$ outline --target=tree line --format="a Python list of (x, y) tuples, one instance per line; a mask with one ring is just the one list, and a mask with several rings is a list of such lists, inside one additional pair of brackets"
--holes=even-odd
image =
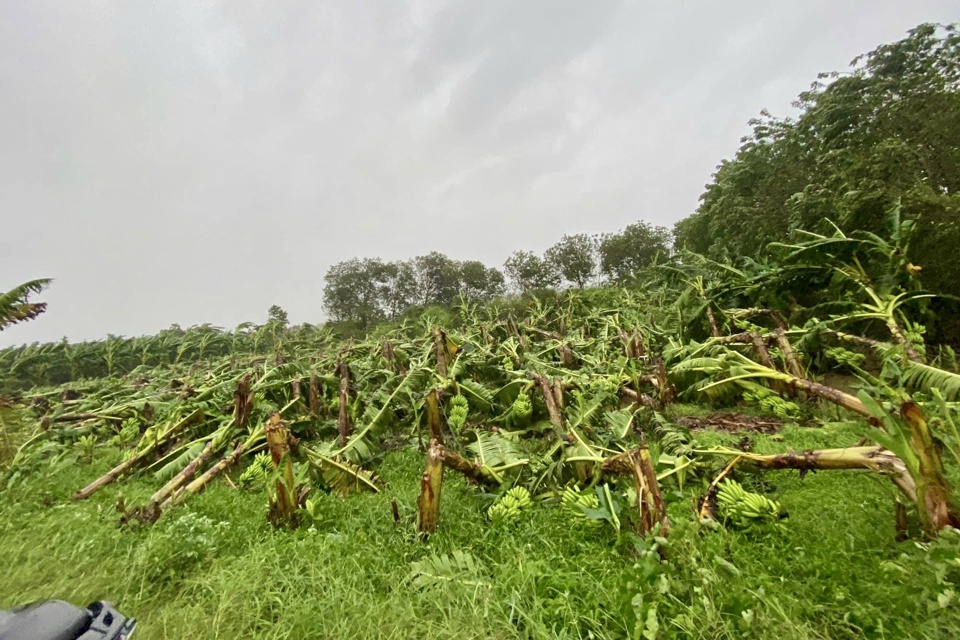
[[(721, 164), (706, 189), (697, 212), (674, 227), (675, 245), (717, 260), (743, 263), (745, 259), (769, 259), (771, 243), (786, 242), (797, 228), (830, 234), (834, 224), (847, 234), (857, 230), (883, 235), (892, 211), (917, 227), (906, 253), (924, 288), (943, 295), (960, 296), (960, 185), (960, 36), (955, 25), (922, 24), (909, 32), (907, 37), (855, 58), (848, 72), (823, 73), (794, 103), (802, 111), (797, 118), (781, 118), (763, 110), (734, 158)], [(960, 336), (960, 323), (943, 298), (932, 307), (931, 327), (940, 331), (939, 338), (956, 343)]]
[(477, 261), (457, 261), (437, 251), (405, 261), (385, 262), (377, 258), (353, 259), (334, 264), (326, 273), (323, 295), (324, 307), (332, 320), (368, 327), (378, 322), (396, 319), (409, 310), (434, 305), (450, 305), (462, 298), (477, 302), (486, 302), (512, 292), (522, 294), (561, 287), (583, 288), (605, 284), (625, 285), (634, 279), (641, 270), (671, 255), (671, 237), (668, 229), (640, 221), (614, 233), (565, 235), (541, 255), (528, 251), (516, 251), (506, 259), (502, 271)]

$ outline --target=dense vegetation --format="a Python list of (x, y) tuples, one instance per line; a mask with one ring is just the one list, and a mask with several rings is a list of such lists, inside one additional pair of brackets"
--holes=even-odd
[[(290, 327), (284, 310), (272, 306), (267, 323), (228, 331), (208, 326), (169, 329), (151, 337), (27, 346), (0, 351), (0, 504), (0, 553), (8, 562), (0, 605), (53, 595), (78, 600), (108, 597), (141, 619), (143, 637), (783, 637), (951, 637), (960, 633), (960, 537), (952, 487), (960, 469), (960, 373), (952, 344), (925, 330), (940, 299), (926, 288), (936, 254), (920, 267), (915, 247), (932, 233), (914, 197), (930, 184), (925, 173), (908, 189), (889, 188), (872, 209), (853, 205), (852, 176), (884, 161), (846, 147), (826, 149), (794, 136), (822, 121), (836, 92), (835, 111), (857, 106), (840, 137), (852, 138), (863, 122), (927, 91), (945, 109), (956, 104), (955, 31), (922, 26), (905, 40), (876, 50), (853, 74), (806, 94), (804, 116), (780, 123), (785, 141), (748, 142), (735, 160), (722, 166), (698, 213), (677, 228), (677, 250), (670, 250), (666, 231), (641, 223), (602, 237), (565, 236), (542, 256), (518, 251), (504, 265), (513, 296), (501, 271), (434, 253), (404, 262), (352, 261), (331, 267), (324, 298), (336, 323)], [(760, 215), (742, 203), (724, 213), (719, 195), (732, 176), (767, 171), (752, 153), (781, 152), (779, 144), (830, 157), (807, 180), (835, 174), (821, 190), (821, 217), (790, 220), (809, 229), (789, 236), (779, 221), (745, 234)], [(46, 310), (28, 299), (48, 283), (37, 280), (0, 297), (0, 329)], [(877, 78), (923, 76), (927, 82), (880, 91)], [(781, 211), (796, 211), (799, 179), (783, 187)], [(757, 194), (773, 175), (736, 187)], [(952, 203), (949, 184), (933, 201)], [(880, 138), (860, 150), (879, 154)], [(926, 146), (956, 147), (950, 138)]]
[[(883, 233), (885, 212), (898, 206), (904, 219), (915, 221), (918, 231), (907, 256), (923, 273), (924, 287), (941, 294), (960, 295), (960, 257), (954, 249), (960, 242), (960, 62), (960, 36), (955, 27), (924, 24), (911, 31), (907, 39), (884, 45), (853, 61), (850, 72), (823, 74), (795, 103), (802, 111), (798, 118), (779, 118), (766, 111), (753, 122), (753, 130), (733, 159), (722, 163), (703, 196), (698, 212), (675, 226), (676, 245), (717, 259), (747, 256), (763, 259), (769, 256), (768, 243), (787, 241), (793, 229), (801, 228), (829, 234), (832, 223), (847, 231), (860, 230)], [(960, 340), (955, 306), (938, 316), (933, 324), (947, 333), (943, 339)]]

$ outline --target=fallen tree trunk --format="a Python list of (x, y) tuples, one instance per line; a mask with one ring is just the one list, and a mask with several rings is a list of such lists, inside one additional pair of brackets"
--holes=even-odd
[(152, 495), (149, 502), (153, 504), (158, 504), (164, 501), (185, 483), (191, 479), (202, 465), (212, 456), (216, 449), (216, 439), (212, 439), (206, 445), (199, 455), (174, 477), (169, 481), (159, 490)]
[(775, 337), (778, 345), (783, 353), (786, 370), (791, 375), (798, 378), (805, 378), (806, 374), (801, 365), (799, 359), (786, 336), (785, 331), (783, 327), (778, 327), (775, 331)]
[(457, 453), (441, 445), (440, 453), (443, 464), (451, 469), (460, 473), (473, 482), (488, 486), (497, 486), (499, 483), (487, 474), (483, 472), (483, 467), (478, 463), (465, 459)]
[(858, 398), (834, 388), (803, 378), (798, 378), (788, 374), (783, 374), (788, 376), (787, 384), (795, 389), (806, 392), (812, 395), (829, 401), (865, 417), (875, 426), (879, 424), (876, 418)]
[(223, 458), (197, 478), (185, 487), (183, 487), (165, 501), (160, 507), (164, 509), (182, 502), (187, 496), (199, 493), (212, 480), (217, 476), (239, 460), (239, 459), (253, 443), (253, 437), (237, 445), (233, 452)]
[(205, 415), (203, 409), (198, 409), (172, 426), (141, 450), (96, 480), (73, 495), (73, 500), (84, 500), (98, 490), (114, 482), (144, 460), (153, 453), (161, 446), (168, 442), (182, 430), (201, 420)]
[(65, 414), (58, 416), (52, 417), (50, 421), (54, 423), (69, 422), (76, 422), (80, 421), (105, 418), (109, 419), (111, 418), (118, 419), (120, 416), (112, 416), (94, 413), (85, 413), (81, 414)]
[(892, 452), (879, 446), (858, 446), (849, 448), (814, 450), (773, 454), (756, 454), (732, 450), (708, 451), (698, 451), (702, 454), (734, 456), (734, 460), (728, 465), (711, 486), (712, 490), (738, 463), (745, 462), (762, 469), (796, 469), (803, 473), (820, 470), (868, 470), (887, 475), (911, 502), (917, 502), (917, 486), (902, 460)]
[(628, 387), (624, 386), (620, 388), (620, 394), (636, 406), (645, 406), (655, 410), (659, 408), (658, 406), (652, 397), (645, 393), (639, 393)]

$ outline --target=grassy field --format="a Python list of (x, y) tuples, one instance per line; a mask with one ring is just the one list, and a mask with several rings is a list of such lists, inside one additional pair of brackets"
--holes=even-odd
[[(82, 503), (71, 503), (69, 495), (121, 457), (103, 450), (90, 465), (71, 465), (42, 481), (39, 477), (0, 495), (0, 607), (50, 597), (81, 603), (106, 598), (139, 619), (138, 638), (625, 638), (948, 638), (960, 636), (960, 609), (955, 592), (960, 581), (960, 539), (949, 533), (933, 544), (894, 542), (892, 486), (881, 477), (853, 472), (820, 472), (801, 479), (795, 471), (769, 472), (762, 476), (739, 475), (744, 483), (780, 501), (789, 513), (782, 532), (755, 537), (725, 529), (705, 530), (696, 521), (693, 504), (703, 485), (695, 480), (681, 493), (673, 481), (664, 485), (673, 526), (661, 564), (657, 549), (627, 532), (574, 520), (555, 505), (538, 505), (516, 523), (492, 526), (483, 516), (490, 499), (451, 473), (444, 484), (440, 530), (424, 545), (415, 534), (415, 506), (424, 457), (408, 450), (388, 454), (378, 469), (389, 487), (380, 494), (320, 495), (318, 519), (294, 532), (276, 532), (266, 523), (264, 493), (236, 491), (223, 481), (147, 528), (120, 530), (114, 508), (116, 492), (107, 490)], [(865, 427), (850, 423), (811, 428), (787, 426), (781, 434), (755, 437), (755, 451), (841, 446), (855, 441)], [(134, 480), (123, 487), (129, 502), (141, 501), (155, 486)], [(704, 431), (695, 436), (700, 445), (736, 442), (740, 437)], [(394, 525), (390, 499), (398, 500), (402, 523)]]

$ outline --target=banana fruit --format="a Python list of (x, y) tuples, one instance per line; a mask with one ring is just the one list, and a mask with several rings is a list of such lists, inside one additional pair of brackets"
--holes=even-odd
[(498, 522), (507, 522), (515, 520), (521, 515), (521, 511), (532, 506), (532, 499), (528, 490), (523, 487), (514, 487), (508, 491), (494, 504), (488, 510), (488, 516), (491, 521)]
[(754, 526), (777, 522), (780, 518), (782, 511), (780, 504), (763, 495), (745, 490), (741, 484), (731, 479), (726, 479), (718, 486), (717, 497), (717, 503), (723, 517), (732, 525), (739, 528), (749, 528)]

